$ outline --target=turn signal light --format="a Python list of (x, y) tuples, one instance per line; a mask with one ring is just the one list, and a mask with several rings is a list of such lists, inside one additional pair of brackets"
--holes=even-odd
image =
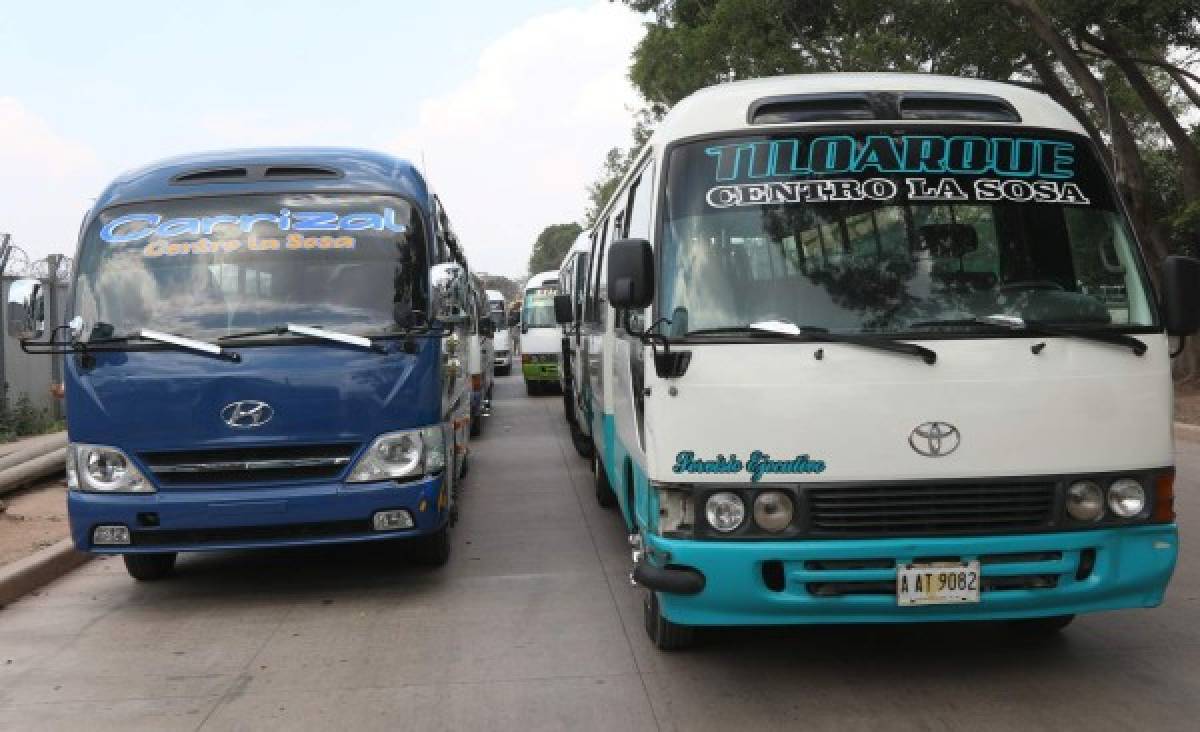
[(533, 356), (529, 354), (522, 354), (522, 363), (525, 364), (534, 363)]
[(1173, 484), (1175, 476), (1173, 472), (1159, 475), (1155, 481), (1155, 502), (1151, 520), (1155, 522), (1169, 523), (1175, 520)]

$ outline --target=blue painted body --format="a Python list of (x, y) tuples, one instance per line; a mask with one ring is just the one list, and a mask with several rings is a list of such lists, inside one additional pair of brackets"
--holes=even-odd
[[(445, 526), (449, 515), (445, 473), (410, 482), (344, 483), (349, 464), (334, 478), (285, 480), (232, 485), (215, 483), (162, 486), (139, 457), (149, 451), (350, 443), (357, 445), (355, 460), (381, 432), (450, 423), (455, 415), (446, 407), (439, 337), (416, 338), (416, 353), (405, 353), (400, 340), (380, 340), (386, 354), (328, 342), (230, 347), (242, 356), (240, 364), (176, 350), (94, 352), (95, 363), (87, 369), (76, 355), (64, 358), (69, 440), (120, 447), (158, 489), (154, 494), (116, 495), (70, 492), (68, 504), (73, 540), (81, 550), (105, 552), (206, 550), (384, 539), (427, 534)], [(85, 230), (103, 209), (128, 203), (182, 197), (283, 192), (374, 193), (405, 197), (416, 207), (431, 232), (431, 193), (421, 175), (407, 162), (371, 152), (336, 149), (304, 149), (216, 153), (172, 159), (122, 176), (105, 190), (85, 222)], [(365, 530), (320, 538), (250, 539), (220, 543), (154, 545), (148, 548), (92, 547), (89, 536), (98, 523), (119, 523), (135, 528), (140, 512), (156, 512), (161, 530), (275, 527), (319, 522), (362, 521)], [(344, 174), (336, 179), (176, 185), (172, 176), (206, 166), (280, 164), (334, 166)], [(271, 422), (251, 430), (233, 430), (219, 418), (222, 406), (241, 399), (265, 400), (275, 409)], [(375, 510), (407, 508), (418, 525), (402, 532), (370, 532), (370, 519)]]
[[(705, 590), (694, 596), (659, 593), (660, 610), (668, 620), (679, 624), (701, 626), (866, 623), (990, 620), (1044, 617), (1160, 605), (1179, 554), (1176, 524), (1144, 525), (1086, 531), (984, 536), (835, 540), (737, 541), (668, 539), (651, 532), (648, 518), (657, 509), (649, 490), (649, 482), (615, 432), (613, 415), (604, 415), (600, 432), (608, 457), (607, 474), (630, 530), (641, 529), (651, 562), (699, 569), (706, 577)], [(899, 607), (893, 597), (876, 595), (821, 597), (807, 591), (808, 583), (870, 581), (895, 582), (896, 568), (815, 570), (805, 568), (805, 561), (861, 559), (888, 559), (899, 565), (919, 557), (950, 556), (973, 559), (986, 555), (1061, 551), (1061, 559), (982, 565), (982, 576), (1056, 575), (1058, 584), (1052, 589), (984, 591), (978, 604)], [(770, 590), (763, 580), (762, 563), (770, 560), (783, 561), (785, 583), (783, 591)], [(1095, 566), (1085, 580), (1075, 579), (1082, 550), (1095, 549)]]

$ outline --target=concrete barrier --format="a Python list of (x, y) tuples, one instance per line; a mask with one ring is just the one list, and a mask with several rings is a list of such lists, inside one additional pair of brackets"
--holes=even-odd
[(66, 431), (24, 439), (18, 442), (0, 446), (0, 470), (16, 466), (28, 460), (51, 452), (66, 447), (67, 441)]
[(65, 468), (65, 461), (66, 447), (34, 457), (28, 458), (16, 465), (0, 470), (0, 496), (19, 490), (47, 477), (63, 472)]
[(75, 550), (72, 541), (68, 537), (34, 554), (0, 568), (0, 606), (8, 604), (28, 593), (43, 586), (90, 560), (93, 556)]

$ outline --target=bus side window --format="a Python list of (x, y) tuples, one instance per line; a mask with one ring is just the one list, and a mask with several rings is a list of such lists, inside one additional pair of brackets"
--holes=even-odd
[(645, 164), (641, 173), (635, 180), (631, 187), (629, 203), (624, 235), (628, 238), (650, 239), (651, 213), (653, 194), (653, 178), (652, 161)]
[(605, 219), (599, 226), (599, 234), (596, 242), (595, 253), (595, 262), (592, 268), (592, 274), (588, 297), (589, 323), (602, 323), (601, 297), (600, 293), (602, 280), (604, 274), (603, 267), (605, 260), (605, 251), (607, 243), (608, 219)]

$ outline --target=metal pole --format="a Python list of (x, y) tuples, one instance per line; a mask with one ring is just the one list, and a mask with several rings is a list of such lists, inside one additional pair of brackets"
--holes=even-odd
[[(58, 290), (58, 271), (63, 258), (62, 254), (50, 254), (46, 259), (48, 268), (46, 304), (48, 312), (47, 317), (47, 329), (53, 339), (54, 329), (61, 325), (60, 300)], [(63, 382), (63, 356), (52, 356), (52, 388)], [(57, 420), (63, 418), (62, 401), (52, 396), (52, 410)]]
[[(11, 235), (7, 233), (0, 233), (0, 308), (4, 309), (6, 317), (7, 305), (7, 281), (4, 276), (12, 249), (11, 244)], [(0, 326), (0, 405), (8, 391), (6, 364), (7, 326), (6, 322)]]

